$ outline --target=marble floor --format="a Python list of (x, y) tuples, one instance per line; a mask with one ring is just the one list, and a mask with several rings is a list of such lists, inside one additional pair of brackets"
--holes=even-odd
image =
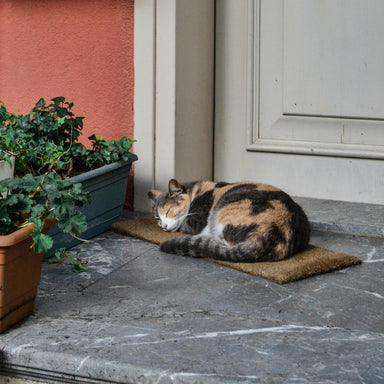
[(89, 272), (74, 275), (67, 266), (45, 264), (33, 315), (0, 336), (0, 349), (3, 355), (3, 374), (53, 383), (384, 383), (384, 239), (320, 232), (313, 232), (312, 243), (361, 257), (364, 261), (361, 265), (283, 285), (278, 284), (203, 260), (193, 259), (161, 253), (157, 246), (112, 232), (108, 232), (78, 247), (79, 255), (89, 261)]

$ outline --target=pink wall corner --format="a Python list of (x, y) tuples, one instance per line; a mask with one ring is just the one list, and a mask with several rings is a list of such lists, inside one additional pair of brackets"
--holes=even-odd
[[(71, 0), (1, 0), (0, 5), (0, 99), (11, 112), (27, 113), (42, 96), (47, 101), (56, 96), (64, 96), (66, 100), (74, 102), (73, 112), (79, 116), (84, 116), (84, 132), (82, 140), (87, 145), (87, 137), (92, 133), (103, 136), (107, 140), (120, 138), (124, 136), (133, 137), (134, 63), (133, 57), (134, 31), (134, 0)], [(132, 206), (132, 190), (128, 192), (127, 207)]]

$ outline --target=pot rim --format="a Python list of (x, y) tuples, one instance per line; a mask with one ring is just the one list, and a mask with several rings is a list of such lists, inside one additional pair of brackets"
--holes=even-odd
[(87, 171), (81, 174), (68, 178), (68, 180), (70, 180), (72, 184), (78, 183), (82, 183), (87, 180), (109, 172), (117, 170), (123, 167), (131, 164), (138, 159), (136, 155), (132, 153), (128, 161), (119, 161), (108, 164), (96, 169)]
[[(9, 247), (19, 243), (25, 240), (31, 235), (35, 228), (35, 224), (31, 223), (28, 223), (15, 231), (9, 234), (5, 235), (0, 235), (0, 247)], [(46, 218), (46, 223), (49, 227), (51, 226), (57, 222), (57, 220), (52, 218)]]
[(35, 225), (32, 223), (30, 223), (13, 232), (7, 235), (0, 235), (0, 247), (7, 247), (12, 246), (26, 239), (31, 235), (35, 228)]

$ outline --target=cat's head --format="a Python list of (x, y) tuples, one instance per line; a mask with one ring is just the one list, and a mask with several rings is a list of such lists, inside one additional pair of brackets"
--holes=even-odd
[(171, 179), (168, 184), (168, 192), (162, 192), (155, 190), (148, 192), (148, 197), (154, 202), (153, 210), (154, 216), (159, 226), (164, 230), (170, 232), (176, 232), (186, 216), (188, 212), (190, 203), (190, 198), (186, 191), (185, 187), (180, 184), (177, 180)]

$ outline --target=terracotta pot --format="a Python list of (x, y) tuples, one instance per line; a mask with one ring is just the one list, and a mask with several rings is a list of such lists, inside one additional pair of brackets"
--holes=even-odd
[[(0, 236), (0, 333), (28, 316), (32, 313), (35, 299), (40, 279), (43, 256), (42, 254), (36, 254), (31, 247), (32, 241), (30, 236), (34, 229), (34, 225), (30, 224), (8, 235)], [(55, 223), (55, 220), (50, 220), (45, 224), (44, 232), (47, 233), (49, 227)]]

